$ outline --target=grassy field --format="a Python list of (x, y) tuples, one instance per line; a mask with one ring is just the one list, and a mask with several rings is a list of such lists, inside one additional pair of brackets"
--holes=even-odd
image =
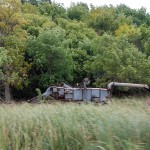
[(106, 105), (84, 104), (77, 104), (67, 103), (63, 104), (59, 103), (47, 104), (26, 104), (28, 103), (20, 104), (0, 104), (0, 150), (106, 150), (150, 150), (150, 100), (144, 100), (124, 99), (113, 102)]

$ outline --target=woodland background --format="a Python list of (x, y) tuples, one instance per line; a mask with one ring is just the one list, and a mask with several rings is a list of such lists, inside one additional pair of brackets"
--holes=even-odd
[(83, 77), (90, 77), (92, 87), (106, 87), (107, 84), (112, 81), (124, 82), (143, 83), (150, 85), (150, 14), (147, 13), (145, 8), (137, 9), (139, 10), (132, 9), (123, 4), (116, 6), (105, 6), (95, 7), (91, 5), (90, 9), (86, 3), (72, 3), (70, 7), (66, 8), (61, 4), (55, 3), (48, 0), (0, 0), (0, 95), (8, 101), (12, 99), (26, 99), (36, 95), (35, 89), (40, 88), (42, 92), (50, 85), (59, 85), (59, 83), (63, 81), (72, 85), (78, 83), (82, 83)]

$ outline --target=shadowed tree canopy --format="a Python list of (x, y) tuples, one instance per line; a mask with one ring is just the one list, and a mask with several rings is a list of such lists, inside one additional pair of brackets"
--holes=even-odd
[(0, 87), (4, 87), (6, 100), (11, 100), (10, 88), (14, 93), (15, 89), (17, 97), (21, 98), (20, 92), (25, 96), (30, 97), (35, 89), (39, 88), (42, 90), (51, 84), (57, 84), (62, 80), (71, 84), (82, 82), (84, 77), (93, 77), (93, 86), (106, 86), (107, 82), (114, 81), (144, 83), (150, 84), (150, 57), (150, 14), (147, 13), (145, 8), (136, 9), (132, 9), (127, 6), (122, 4), (118, 6), (107, 6), (95, 7), (93, 6), (89, 9), (87, 4), (82, 2), (72, 3), (69, 8), (65, 8), (62, 4), (54, 2), (50, 0), (0, 0)]
[(42, 3), (38, 5), (39, 12), (43, 15), (50, 17), (52, 21), (56, 21), (58, 17), (59, 18), (66, 18), (67, 17), (66, 12), (66, 10), (61, 4), (57, 3), (50, 3), (50, 4), (46, 2)]
[(75, 3), (77, 4), (73, 3), (71, 5), (67, 10), (67, 14), (69, 18), (73, 20), (73, 19), (77, 20), (81, 20), (85, 19), (85, 18), (89, 13), (89, 9), (87, 4), (85, 3), (80, 3), (82, 2), (78, 3)]
[(60, 28), (52, 28), (54, 29), (43, 31), (45, 32), (40, 33), (40, 34), (37, 38), (33, 37), (30, 37), (29, 41), (28, 39), (28, 47), (27, 47), (29, 55), (31, 58), (33, 62), (33, 67), (35, 67), (36, 68), (34, 76), (37, 76), (39, 84), (40, 85), (44, 85), (42, 86), (46, 87), (50, 84), (59, 83), (59, 82), (64, 80), (67, 81), (71, 81), (73, 78), (72, 73), (73, 67), (73, 63), (69, 50), (66, 46), (66, 42), (65, 37), (66, 35), (65, 30), (64, 30)]
[(132, 16), (133, 20), (133, 23), (137, 25), (138, 26), (143, 24), (150, 25), (150, 13), (149, 15), (146, 11), (146, 8), (142, 7), (140, 9), (136, 10), (137, 9), (132, 9), (126, 5), (124, 4), (120, 4), (122, 5), (118, 5), (116, 8), (116, 12), (117, 14), (122, 13), (126, 15), (127, 17)]
[(51, 4), (53, 2), (50, 0), (21, 0), (21, 2), (22, 4), (27, 3), (29, 3), (33, 5), (37, 5), (38, 3), (47, 2)]
[(98, 43), (94, 46), (95, 56), (92, 63), (89, 62), (85, 67), (92, 71), (95, 76), (97, 79), (96, 85), (106, 86), (106, 83), (111, 81), (126, 82), (141, 83), (145, 83), (150, 84), (150, 77), (149, 79), (150, 73), (150, 58), (146, 59), (146, 55), (145, 55), (141, 52), (132, 44), (130, 44), (125, 36), (122, 36), (114, 38), (115, 37), (106, 34), (103, 36), (98, 38), (95, 43)]

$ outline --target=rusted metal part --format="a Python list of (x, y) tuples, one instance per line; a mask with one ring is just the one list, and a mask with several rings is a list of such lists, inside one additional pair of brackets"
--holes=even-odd
[[(64, 83), (62, 83), (60, 87), (55, 86), (51, 86), (41, 95), (46, 98), (49, 96), (52, 97), (56, 100), (65, 101), (77, 102), (79, 101), (90, 102), (94, 101), (95, 102), (105, 102), (109, 99), (111, 99), (112, 95), (112, 90), (114, 86), (129, 87), (144, 88), (149, 89), (149, 86), (145, 84), (142, 84), (126, 83), (112, 82), (108, 84), (107, 89), (103, 88), (87, 88), (87, 86), (90, 82), (88, 78), (85, 78), (83, 81), (83, 88), (74, 88)], [(34, 98), (30, 100), (33, 102), (37, 100)]]
[(146, 84), (141, 84), (127, 83), (122, 83), (116, 82), (112, 82), (108, 84), (107, 88), (108, 90), (112, 90), (113, 86), (127, 87), (131, 87), (140, 88), (144, 88), (149, 89), (149, 86)]
[(89, 85), (90, 84), (90, 80), (88, 78), (84, 78), (83, 83), (83, 87), (86, 88), (88, 84)]
[(49, 96), (55, 97), (53, 98), (57, 99), (63, 99), (67, 101), (69, 100), (74, 101), (100, 101), (98, 102), (102, 101), (106, 101), (105, 100), (108, 95), (107, 89), (101, 88), (73, 88), (67, 85), (64, 87), (68, 87), (70, 88), (58, 87), (54, 87), (56, 86), (50, 87), (48, 88), (45, 93), (44, 93), (41, 95), (46, 97)]
[(33, 103), (37, 103), (38, 99), (37, 97), (34, 97), (30, 99), (26, 102)]
[(108, 84), (107, 89), (109, 94), (108, 94), (111, 101), (112, 95), (112, 91), (114, 86), (127, 87), (141, 88), (144, 88), (150, 91), (149, 86), (146, 84), (141, 84), (127, 83), (122, 83), (116, 82), (112, 82)]
[(97, 101), (102, 102), (100, 101), (105, 101), (108, 96), (108, 94), (107, 89), (101, 88), (87, 88), (87, 86), (90, 82), (91, 81), (87, 78), (86, 77), (83, 81), (83, 88), (73, 88), (70, 86), (64, 83), (60, 84), (63, 85), (60, 87), (52, 86), (47, 89), (42, 95), (43, 96), (48, 97), (46, 96), (51, 96), (55, 98), (56, 99), (64, 99), (66, 101)]

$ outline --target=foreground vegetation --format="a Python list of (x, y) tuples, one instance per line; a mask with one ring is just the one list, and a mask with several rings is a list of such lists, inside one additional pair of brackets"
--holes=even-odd
[(144, 101), (138, 100), (124, 100), (122, 101), (109, 103), (108, 105), (82, 104), (77, 104), (67, 103), (63, 104), (59, 103), (47, 104), (37, 104), (33, 105), (25, 103), (26, 104), (12, 104), (8, 105), (2, 104), (0, 107), (0, 149), (5, 150), (11, 149), (18, 150), (29, 150), (33, 149), (40, 150), (44, 149), (45, 150), (58, 150), (56, 149), (65, 150), (82, 149), (89, 150), (93, 149), (110, 150), (136, 150), (142, 149), (148, 150), (150, 146), (150, 109), (149, 100)]

